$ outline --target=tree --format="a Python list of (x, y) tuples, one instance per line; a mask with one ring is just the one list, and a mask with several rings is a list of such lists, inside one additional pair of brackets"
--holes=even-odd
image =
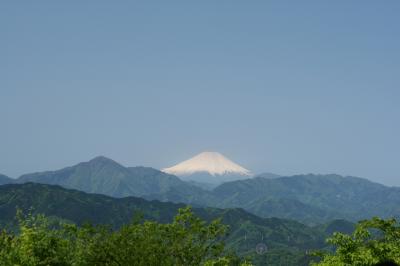
[(355, 230), (350, 236), (342, 233), (334, 233), (332, 238), (328, 238), (327, 242), (334, 246), (336, 249), (335, 253), (321, 252), (315, 254), (321, 257), (320, 263), (312, 263), (312, 265), (326, 266), (363, 265), (400, 265), (400, 227), (395, 219), (389, 219), (385, 220), (376, 217), (372, 219), (359, 222)]
[[(105, 265), (199, 265), (208, 259), (216, 258), (221, 255), (224, 247), (221, 237), (225, 234), (227, 228), (218, 220), (212, 222), (207, 226), (205, 222), (194, 216), (190, 208), (179, 209), (179, 214), (175, 217), (173, 222), (169, 224), (163, 224), (147, 221), (142, 224), (138, 223), (134, 223), (123, 226), (120, 230), (108, 233), (105, 229), (97, 230), (90, 228), (85, 228), (78, 230), (81, 239), (85, 239), (84, 245), (89, 248), (85, 255), (88, 263), (92, 265), (97, 263), (101, 263)], [(96, 237), (96, 241), (92, 240)]]
[(33, 216), (29, 215), (24, 218), (19, 210), (17, 216), (19, 223), (19, 235), (10, 234), (4, 231), (0, 235), (0, 257), (1, 265), (22, 265), (27, 266), (50, 265), (66, 266), (70, 264), (72, 257), (69, 240), (64, 238), (61, 231), (57, 230), (49, 230), (50, 224), (48, 219), (42, 215)]
[(73, 224), (51, 224), (48, 218), (41, 215), (34, 216), (30, 215), (23, 218), (19, 211), (19, 232), (15, 234), (2, 231), (0, 235), (0, 259), (1, 265), (8, 266), (14, 265), (35, 266), (41, 265), (52, 266), (78, 266), (101, 265), (113, 266), (132, 265), (182, 265), (207, 265), (224, 266), (239, 265), (240, 260), (229, 256), (223, 257), (224, 244), (222, 238), (228, 229), (219, 219), (208, 224), (194, 216), (190, 207), (179, 209), (178, 214), (171, 223), (165, 224), (149, 221), (141, 223), (136, 220), (115, 231), (105, 225), (95, 226), (88, 224), (79, 227)]

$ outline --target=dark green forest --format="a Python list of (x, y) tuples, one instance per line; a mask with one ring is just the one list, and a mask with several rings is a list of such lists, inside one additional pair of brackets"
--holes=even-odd
[[(198, 207), (190, 208), (182, 204), (146, 200), (134, 197), (114, 198), (103, 195), (86, 193), (57, 186), (31, 183), (25, 184), (12, 184), (0, 186), (1, 261), (2, 265), (249, 265), (375, 265), (380, 262), (391, 261), (399, 263), (400, 245), (400, 232), (398, 223), (393, 219), (384, 220), (377, 218), (362, 221), (356, 224), (342, 220), (336, 220), (316, 226), (308, 226), (292, 220), (259, 217), (240, 209), (223, 209)], [(256, 249), (261, 245), (265, 248), (260, 250)]]
[[(130, 223), (124, 225), (117, 230), (113, 230), (111, 226), (84, 224), (80, 226), (55, 219), (50, 219), (43, 215), (23, 214), (21, 210), (17, 211), (17, 227), (12, 231), (2, 230), (0, 234), (0, 259), (1, 265), (24, 265), (28, 266), (45, 265), (51, 266), (62, 265), (68, 266), (77, 265), (202, 265), (206, 266), (217, 265), (226, 266), (259, 264), (264, 265), (282, 265), (277, 261), (270, 261), (265, 257), (241, 257), (231, 250), (225, 248), (224, 236), (229, 230), (229, 226), (224, 225), (219, 218), (209, 223), (195, 216), (190, 207), (179, 209), (177, 214), (170, 223), (162, 223), (151, 221), (143, 221), (139, 214), (134, 217)], [(332, 237), (328, 238), (327, 242), (332, 245), (331, 249), (310, 252), (312, 259), (310, 265), (318, 266), (355, 265), (395, 265), (400, 262), (400, 228), (395, 219), (384, 220), (376, 218), (358, 223), (353, 233), (347, 234), (335, 232)], [(286, 260), (285, 265), (296, 265), (301, 261)]]
[[(143, 221), (155, 222), (166, 225), (172, 221), (181, 208), (185, 208), (185, 204), (177, 204), (168, 202), (150, 201), (135, 197), (115, 198), (97, 194), (90, 194), (75, 190), (66, 189), (59, 186), (29, 183), (24, 184), (12, 184), (0, 186), (0, 224), (9, 231), (17, 231), (19, 223), (16, 217), (16, 209), (20, 209), (23, 213), (30, 213), (34, 215), (44, 214), (49, 220), (73, 224), (81, 227), (89, 223), (95, 226), (102, 225), (107, 225), (113, 230), (118, 230), (132, 221), (133, 217), (140, 215)], [(225, 244), (224, 252), (234, 253), (241, 258), (250, 258), (258, 265), (262, 265), (266, 260), (273, 265), (290, 262), (294, 265), (307, 265), (309, 260), (306, 254), (307, 251), (325, 246), (324, 239), (331, 228), (341, 228), (345, 229), (353, 224), (338, 220), (319, 227), (311, 227), (292, 220), (273, 218), (261, 218), (241, 209), (226, 209), (195, 207), (192, 210), (195, 215), (208, 223), (218, 219), (228, 227), (226, 233), (220, 238)], [(256, 246), (261, 243), (268, 247), (268, 252), (259, 255), (256, 251)]]

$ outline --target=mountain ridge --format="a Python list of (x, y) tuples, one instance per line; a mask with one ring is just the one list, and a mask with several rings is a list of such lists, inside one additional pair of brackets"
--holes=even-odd
[(333, 219), (346, 219), (354, 222), (361, 219), (367, 219), (373, 216), (390, 217), (400, 217), (400, 187), (389, 187), (362, 178), (352, 177), (344, 177), (337, 175), (316, 175), (312, 174), (304, 175), (286, 176), (265, 175), (223, 183), (214, 188), (201, 188), (196, 184), (181, 180), (180, 178), (149, 167), (125, 167), (110, 159), (101, 156), (88, 161), (58, 170), (23, 175), (17, 180), (5, 179), (5, 182), (16, 183), (34, 182), (48, 184), (57, 184), (67, 188), (72, 188), (91, 193), (98, 193), (119, 198), (129, 196), (141, 197), (148, 200), (156, 200), (190, 204), (194, 206), (206, 206), (222, 208), (240, 208), (262, 217), (277, 217), (297, 220), (309, 224), (317, 224), (326, 222)]
[[(176, 214), (178, 209), (186, 205), (167, 202), (151, 201), (136, 197), (114, 198), (99, 194), (92, 194), (72, 189), (67, 189), (57, 185), (50, 185), (34, 183), (26, 183), (24, 184), (10, 184), (0, 186), (0, 224), (2, 228), (13, 228), (16, 222), (15, 217), (17, 207), (25, 213), (44, 214), (54, 220), (60, 219), (67, 222), (71, 222), (81, 225), (86, 223), (103, 224), (109, 224), (114, 228), (118, 228), (131, 221), (135, 214), (141, 213), (144, 219), (168, 224)], [(285, 257), (289, 257), (294, 260), (306, 258), (306, 250), (324, 247), (324, 240), (327, 235), (324, 231), (328, 226), (310, 227), (293, 220), (274, 218), (262, 218), (238, 208), (230, 209), (208, 208), (193, 208), (194, 213), (201, 218), (208, 222), (221, 217), (222, 223), (229, 225), (229, 234), (224, 238), (227, 248), (234, 250), (241, 256), (250, 256), (263, 262), (254, 264), (259, 265), (264, 265), (267, 255), (256, 255), (255, 250), (256, 245), (263, 241), (268, 244), (268, 255), (278, 258), (284, 249), (286, 253)], [(294, 262), (294, 265), (308, 265), (298, 263)], [(263, 235), (263, 240), (259, 238)]]
[(148, 195), (155, 195), (155, 198), (160, 197), (156, 195), (164, 195), (175, 188), (179, 188), (179, 192), (184, 194), (186, 201), (190, 201), (189, 194), (197, 195), (204, 193), (201, 189), (195, 186), (189, 184), (172, 175), (167, 174), (153, 168), (147, 167), (125, 167), (111, 159), (102, 156), (98, 156), (86, 162), (82, 162), (75, 165), (63, 168), (59, 170), (33, 173), (23, 175), (16, 180), (19, 183), (33, 182), (47, 184), (57, 184), (67, 188), (76, 189), (90, 193), (98, 193), (114, 197), (138, 196), (141, 197)]
[[(216, 206), (224, 208), (231, 206), (241, 207), (264, 218), (275, 211), (272, 203), (279, 204), (281, 210), (278, 217), (285, 217), (308, 223), (313, 222), (321, 222), (333, 219), (344, 219), (354, 221), (379, 216), (383, 217), (400, 216), (400, 187), (388, 187), (378, 183), (372, 182), (367, 179), (355, 177), (344, 177), (337, 175), (319, 175), (310, 174), (286, 177), (268, 178), (256, 177), (252, 179), (242, 180), (224, 183), (213, 190), (213, 194), (218, 198)], [(307, 218), (308, 212), (304, 210), (312, 211), (316, 214)], [(283, 204), (292, 201), (292, 205)], [(296, 204), (300, 208), (293, 208)]]
[(15, 180), (5, 175), (1, 174), (0, 175), (0, 185), (6, 184), (13, 183)]

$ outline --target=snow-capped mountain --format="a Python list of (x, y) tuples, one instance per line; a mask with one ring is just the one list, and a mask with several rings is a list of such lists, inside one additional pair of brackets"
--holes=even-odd
[(250, 178), (252, 175), (250, 171), (230, 160), (218, 152), (202, 152), (194, 157), (169, 168), (162, 169), (163, 172), (175, 175), (186, 181), (192, 181), (201, 183), (218, 184), (229, 181)]

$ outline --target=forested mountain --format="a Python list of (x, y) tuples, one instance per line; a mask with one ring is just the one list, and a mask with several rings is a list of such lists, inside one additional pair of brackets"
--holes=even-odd
[(327, 222), (333, 219), (344, 219), (352, 221), (356, 221), (377, 216), (383, 217), (400, 216), (400, 188), (384, 186), (365, 179), (353, 177), (344, 177), (337, 175), (299, 175), (288, 177), (282, 177), (271, 174), (263, 174), (258, 177), (224, 183), (211, 190), (201, 188), (192, 182), (183, 181), (177, 177), (149, 167), (125, 167), (108, 158), (102, 157), (97, 157), (92, 160), (59, 170), (25, 175), (15, 180), (0, 177), (0, 183), (16, 182), (20, 183), (33, 182), (48, 184), (57, 184), (67, 188), (77, 189), (85, 192), (96, 193), (117, 197), (135, 196), (150, 200), (154, 199), (179, 203), (187, 203), (197, 206), (207, 206), (225, 208), (242, 208), (261, 217), (275, 217), (293, 219), (312, 225)]
[(316, 175), (310, 174), (276, 178), (272, 179), (259, 177), (251, 179), (225, 183), (213, 190), (213, 195), (219, 199), (216, 207), (240, 207), (263, 217), (273, 216), (294, 219), (309, 223), (315, 222), (319, 223), (334, 219), (343, 219), (355, 221), (376, 216), (385, 217), (400, 216), (400, 188), (394, 187), (389, 187), (369, 181), (370, 180), (354, 177), (344, 177), (337, 175)]
[[(98, 224), (111, 224), (115, 229), (128, 222), (137, 214), (142, 213), (145, 220), (153, 220), (163, 222), (169, 222), (176, 214), (178, 209), (186, 205), (154, 201), (148, 201), (137, 197), (114, 198), (103, 195), (85, 193), (80, 191), (63, 188), (59, 186), (30, 183), (24, 184), (12, 184), (0, 186), (0, 221), (3, 227), (12, 228), (15, 221), (16, 208), (20, 208), (24, 212), (42, 213), (48, 216), (80, 224), (87, 222)], [(227, 248), (235, 251), (242, 256), (249, 255), (259, 260), (266, 259), (265, 255), (256, 255), (255, 248), (258, 243), (265, 243), (268, 247), (268, 259), (279, 259), (279, 254), (283, 254), (292, 261), (304, 259), (306, 250), (323, 247), (326, 235), (323, 229), (310, 227), (294, 221), (275, 218), (261, 218), (240, 209), (194, 208), (195, 214), (208, 221), (218, 218), (222, 218), (222, 222), (230, 226), (229, 233), (226, 238)]]
[[(121, 197), (134, 196), (141, 197), (146, 196), (155, 199), (160, 199), (177, 202), (204, 203), (204, 193), (202, 189), (181, 180), (177, 176), (170, 175), (149, 167), (125, 167), (114, 161), (103, 156), (99, 156), (87, 162), (83, 162), (76, 165), (59, 170), (22, 175), (18, 180), (19, 183), (31, 182), (47, 184), (56, 184), (68, 188), (78, 189), (85, 192), (102, 194), (114, 197)], [(201, 196), (202, 201), (197, 202), (195, 200)], [(167, 196), (170, 195), (171, 199)]]

